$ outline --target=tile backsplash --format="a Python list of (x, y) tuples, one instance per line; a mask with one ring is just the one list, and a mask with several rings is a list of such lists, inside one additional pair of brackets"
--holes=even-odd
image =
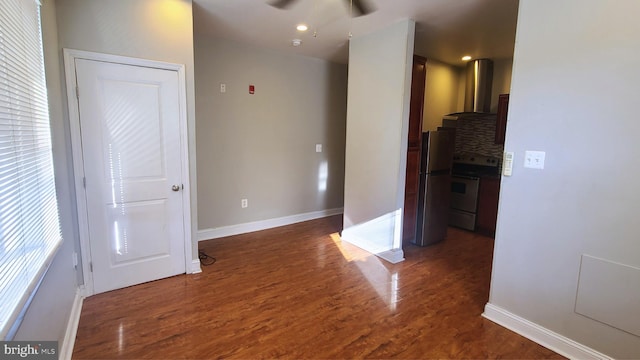
[(496, 121), (495, 117), (487, 118), (471, 118), (457, 119), (456, 125), (455, 153), (473, 153), (502, 159), (503, 153), (503, 145), (494, 143), (495, 139)]

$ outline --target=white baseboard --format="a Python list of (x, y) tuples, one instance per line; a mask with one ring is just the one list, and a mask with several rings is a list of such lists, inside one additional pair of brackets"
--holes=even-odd
[(404, 253), (402, 249), (394, 249), (386, 251), (377, 254), (375, 255), (393, 264), (401, 262), (405, 260), (404, 255)]
[(84, 297), (80, 288), (78, 288), (73, 303), (67, 325), (64, 338), (59, 350), (59, 359), (64, 360), (71, 360), (74, 346), (81, 313), (83, 301)]
[(251, 232), (263, 230), (272, 228), (325, 217), (344, 213), (343, 212), (343, 208), (337, 208), (331, 209), (299, 214), (283, 217), (252, 222), (216, 228), (199, 230), (198, 233), (198, 241), (208, 240)]
[(201, 273), (202, 271), (200, 261), (199, 259), (193, 259), (191, 265), (190, 270), (190, 274), (194, 274)]
[(482, 316), (529, 339), (563, 356), (573, 359), (612, 359), (612, 358), (595, 350), (539, 325), (516, 315), (500, 307), (487, 302), (484, 312)]

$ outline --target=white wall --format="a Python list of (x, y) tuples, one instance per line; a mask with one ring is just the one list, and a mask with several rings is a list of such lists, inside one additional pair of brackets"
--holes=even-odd
[(437, 130), (437, 127), (442, 126), (442, 119), (444, 115), (456, 112), (457, 110), (459, 87), (459, 79), (462, 72), (460, 68), (456, 67), (431, 59), (427, 59), (426, 68), (426, 76), (423, 117), (423, 131), (428, 131)]
[[(201, 237), (214, 236), (223, 228), (252, 222), (318, 212), (323, 215), (325, 210), (341, 209), (343, 205), (344, 159), (347, 66), (323, 60), (271, 50), (227, 40), (215, 39), (205, 35), (199, 35), (196, 21), (195, 55), (197, 96), (196, 100), (199, 200), (198, 221)], [(243, 209), (240, 205), (243, 198), (248, 199), (249, 206)], [(249, 84), (255, 85), (255, 94), (249, 94)], [(226, 84), (226, 93), (219, 92), (221, 83)], [(316, 153), (316, 144), (322, 144), (322, 153)]]
[[(640, 334), (633, 335), (629, 324), (640, 325), (640, 243), (636, 226), (640, 207), (640, 193), (637, 179), (640, 174), (640, 151), (637, 101), (640, 72), (638, 68), (640, 23), (636, 19), (640, 11), (640, 1), (560, 0), (553, 1), (521, 0), (519, 13), (505, 151), (515, 151), (513, 175), (502, 180), (490, 300), (490, 304), (615, 358), (640, 358)], [(546, 151), (545, 170), (523, 168), (524, 150)], [(603, 259), (610, 270), (599, 273), (600, 278), (592, 277), (584, 262), (581, 271), (581, 259), (584, 254)], [(590, 303), (592, 318), (576, 313), (576, 299), (583, 303)], [(626, 279), (613, 274), (625, 271)], [(579, 288), (579, 280), (582, 287), (596, 291), (586, 292)]]
[(373, 248), (387, 250), (400, 248), (400, 244), (394, 244), (394, 238), (401, 230), (397, 229), (399, 212), (403, 208), (406, 161), (408, 121), (415, 22), (404, 20), (369, 35), (351, 38), (350, 44), (347, 119), (344, 219), (343, 239), (357, 244), (363, 242), (370, 245), (369, 250)]
[(60, 47), (184, 64), (186, 68), (187, 115), (188, 119), (191, 193), (192, 230), (194, 246), (193, 258), (197, 260), (197, 209), (195, 137), (195, 110), (192, 5), (191, 0), (56, 0), (59, 38)]
[(71, 162), (68, 156), (68, 127), (64, 121), (61, 85), (61, 72), (56, 24), (55, 4), (53, 0), (44, 0), (42, 4), (41, 12), (46, 76), (52, 136), (54, 165), (63, 242), (30, 306), (14, 340), (28, 341), (26, 340), (58, 341), (61, 346), (77, 288), (76, 275), (72, 261), (72, 255), (78, 245), (74, 211), (75, 200), (72, 193), (72, 175)]

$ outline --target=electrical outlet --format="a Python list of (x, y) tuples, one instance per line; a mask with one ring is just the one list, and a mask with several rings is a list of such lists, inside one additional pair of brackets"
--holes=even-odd
[(248, 199), (242, 199), (241, 202), (241, 208), (247, 208), (248, 206)]
[(220, 86), (220, 91), (221, 93), (225, 93), (226, 91), (226, 85), (225, 83), (221, 83)]

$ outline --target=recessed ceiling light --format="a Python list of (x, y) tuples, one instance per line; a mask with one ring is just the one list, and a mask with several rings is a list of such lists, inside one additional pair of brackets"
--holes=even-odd
[(301, 24), (297, 25), (296, 29), (299, 31), (306, 31), (308, 30), (308, 26), (304, 24)]
[(472, 57), (468, 55), (464, 56), (462, 58), (463, 61), (468, 61), (472, 59)]

